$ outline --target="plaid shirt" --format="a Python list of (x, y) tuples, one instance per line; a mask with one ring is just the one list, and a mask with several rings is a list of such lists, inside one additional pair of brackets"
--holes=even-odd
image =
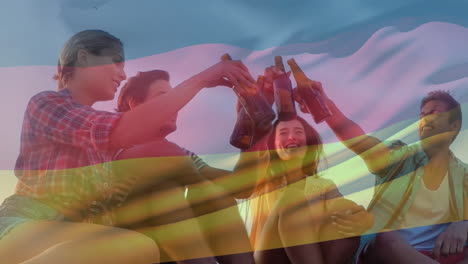
[[(18, 178), (16, 193), (43, 201), (55, 208), (69, 217), (83, 220), (92, 215), (101, 215), (108, 210), (112, 201), (113, 187), (112, 175), (107, 162), (112, 160), (112, 153), (109, 148), (109, 140), (112, 129), (120, 118), (121, 114), (94, 110), (89, 106), (82, 105), (73, 99), (70, 92), (66, 89), (59, 92), (50, 91), (39, 93), (30, 100), (25, 113), (21, 137), (20, 153), (16, 163), (15, 173)], [(109, 221), (101, 220), (109, 224)]]

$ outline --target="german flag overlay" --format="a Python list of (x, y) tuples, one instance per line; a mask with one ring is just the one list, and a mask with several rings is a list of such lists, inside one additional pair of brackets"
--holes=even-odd
[[(1, 138), (0, 175), (0, 263), (254, 263), (426, 263), (464, 263), (468, 229), (468, 119), (468, 1), (397, 1), (377, 3), (366, 1), (194, 1), (172, 0), (132, 2), (118, 0), (6, 1), (1, 9), (0, 78), (4, 87), (0, 102)], [(101, 30), (108, 36), (95, 47), (100, 33), (66, 42), (83, 30)], [(295, 69), (294, 60), (305, 75)]]

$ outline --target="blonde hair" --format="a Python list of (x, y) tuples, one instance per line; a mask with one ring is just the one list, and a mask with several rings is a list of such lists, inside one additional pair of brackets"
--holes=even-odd
[(99, 30), (84, 30), (73, 35), (65, 44), (60, 53), (57, 66), (57, 72), (52, 78), (57, 81), (58, 85), (57, 89), (60, 90), (64, 89), (68, 80), (72, 77), (74, 68), (76, 65), (77, 56), (79, 51), (83, 49), (94, 55), (101, 55), (101, 52), (105, 49), (110, 49), (123, 54), (123, 44), (119, 39), (105, 31)]

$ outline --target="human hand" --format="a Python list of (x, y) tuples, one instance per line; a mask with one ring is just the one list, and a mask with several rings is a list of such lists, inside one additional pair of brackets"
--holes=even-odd
[[(275, 66), (271, 66), (266, 68), (265, 68), (263, 77), (258, 79), (262, 81), (257, 83), (258, 86), (263, 95), (269, 104), (272, 105), (274, 102), (274, 95), (273, 82), (276, 78), (284, 73), (282, 70)], [(289, 76), (290, 72), (289, 74), (288, 72), (288, 78)]]
[[(263, 75), (259, 75), (257, 78), (256, 84), (255, 86), (257, 90), (258, 93), (259, 91), (271, 106), (274, 102), (274, 97), (273, 80), (277, 77), (284, 73), (283, 71), (278, 68), (274, 66), (270, 66), (270, 67), (265, 68), (264, 73)], [(238, 113), (242, 107), (242, 106), (239, 101), (240, 100), (237, 100), (236, 109)], [(288, 78), (291, 72), (288, 72)]]
[(438, 259), (442, 255), (447, 255), (461, 253), (463, 252), (463, 249), (467, 240), (468, 226), (468, 222), (464, 221), (454, 222), (449, 225), (446, 230), (437, 237), (433, 251), (434, 256)]
[[(264, 88), (263, 88), (265, 84), (265, 80), (264, 76), (260, 75), (257, 78), (256, 85), (253, 87), (256, 89), (255, 93), (262, 92)], [(237, 99), (236, 106), (236, 111), (238, 115), (239, 113), (243, 107), (238, 97)], [(271, 104), (266, 97), (264, 98), (268, 101), (267, 102)]]
[(202, 84), (202, 87), (206, 87), (225, 86), (231, 87), (235, 86), (242, 90), (241, 92), (249, 92), (247, 91), (243, 91), (244, 87), (255, 87), (255, 81), (250, 74), (248, 68), (240, 61), (229, 60), (224, 60), (217, 63), (198, 74)]
[[(297, 87), (296, 86), (293, 90), (293, 97), (296, 102), (298, 102), (301, 112), (305, 113), (309, 113), (309, 111), (308, 111), (304, 101), (301, 96)], [(309, 87), (318, 91), (324, 96), (327, 101), (328, 101), (328, 98), (324, 91), (323, 87), (321, 82), (315, 81), (309, 79)]]
[(366, 211), (364, 207), (360, 205), (355, 205), (348, 209), (334, 212), (331, 216), (332, 224), (337, 228), (337, 232), (342, 235), (348, 237), (355, 236), (359, 236), (373, 226), (374, 218), (372, 214)]

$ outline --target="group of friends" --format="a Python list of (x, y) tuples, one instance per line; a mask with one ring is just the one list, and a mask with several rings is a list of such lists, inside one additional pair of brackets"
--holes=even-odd
[[(312, 125), (298, 115), (276, 118), (269, 133), (259, 138), (249, 147), (241, 150), (238, 161), (232, 171), (212, 167), (194, 153), (165, 138), (177, 129), (177, 113), (203, 89), (222, 86), (234, 87), (241, 92), (247, 87), (255, 87), (269, 103), (273, 103), (273, 80), (285, 72), (273, 66), (266, 68), (260, 82), (255, 80), (241, 61), (223, 60), (173, 87), (170, 83), (170, 74), (163, 70), (140, 72), (127, 80), (125, 73), (123, 43), (116, 37), (102, 30), (85, 30), (74, 35), (65, 44), (60, 54), (55, 78), (58, 85), (57, 91), (44, 91), (32, 97), (25, 112), (21, 136), (20, 153), (14, 170), (18, 180), (15, 194), (7, 198), (0, 207), (0, 263), (163, 263), (311, 263), (468, 263), (468, 250), (465, 246), (468, 232), (468, 165), (457, 159), (450, 149), (462, 127), (461, 105), (446, 91), (433, 91), (422, 99), (418, 124), (419, 141), (408, 145), (400, 141), (382, 141), (365, 133), (361, 127), (344, 115), (327, 95), (320, 82), (308, 79), (310, 87), (321, 93), (331, 114), (325, 121), (339, 140), (365, 162), (369, 171), (377, 176), (374, 194), (367, 208), (343, 197), (333, 181), (320, 176), (320, 163), (324, 158), (322, 139)], [(115, 112), (99, 111), (92, 108), (94, 103), (113, 99), (120, 85), (125, 79)], [(253, 221), (247, 229), (236, 204), (240, 199), (249, 203)], [(301, 98), (294, 97), (305, 113)]]

